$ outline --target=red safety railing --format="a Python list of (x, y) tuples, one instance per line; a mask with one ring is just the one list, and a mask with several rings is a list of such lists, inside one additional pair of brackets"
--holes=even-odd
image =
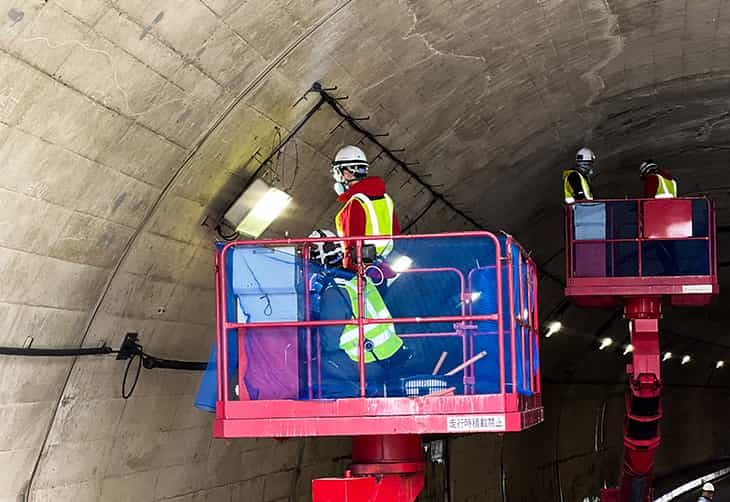
[[(370, 318), (365, 314), (363, 293), (368, 265), (363, 260), (364, 238), (319, 238), (240, 241), (228, 243), (216, 255), (217, 350), (219, 418), (236, 419), (248, 397), (245, 387), (247, 360), (244, 338), (247, 331), (276, 328), (295, 328), (303, 330), (305, 340), (306, 372), (306, 389), (300, 389), (299, 400), (310, 401), (316, 408), (306, 407), (277, 406), (281, 413), (317, 413), (316, 403), (329, 401), (322, 398), (322, 345), (318, 328), (337, 326), (358, 326), (358, 385), (360, 399), (367, 398), (367, 375), (365, 357), (365, 331), (368, 326), (382, 324), (405, 325), (450, 324), (453, 330), (398, 333), (399, 337), (405, 339), (452, 337), (460, 339), (462, 368), (463, 396), (476, 396), (477, 378), (474, 364), (468, 363), (475, 358), (475, 336), (498, 336), (499, 396), (513, 395), (513, 403), (526, 403), (523, 395), (518, 396), (518, 375), (528, 394), (539, 395), (541, 390), (540, 382), (537, 277), (535, 264), (524, 250), (509, 237), (498, 237), (488, 232), (461, 232), (442, 234), (392, 236), (398, 248), (398, 242), (419, 240), (424, 243), (463, 239), (483, 239), (485, 249), (492, 249), (494, 263), (477, 263), (465, 270), (447, 263), (442, 266), (420, 266), (400, 271), (404, 275), (427, 275), (450, 276), (458, 279), (460, 304), (457, 314), (382, 318)], [(295, 247), (300, 258), (303, 289), (303, 319), (266, 322), (241, 322), (229, 313), (229, 275), (227, 265), (232, 250), (243, 247), (274, 248)], [(356, 319), (311, 319), (312, 294), (310, 290), (310, 246), (320, 243), (352, 243), (356, 266), (358, 311)], [(239, 395), (235, 398), (229, 395), (229, 330), (234, 330), (237, 335)], [(496, 294), (495, 311), (486, 313), (474, 313), (475, 295)], [(494, 270), (494, 291), (476, 291), (474, 283), (474, 275), (489, 270)], [(388, 414), (400, 409), (405, 415), (413, 413), (413, 408), (397, 397), (385, 398), (390, 403)], [(452, 407), (454, 412), (489, 412), (461, 403)], [(542, 420), (541, 405), (539, 413), (526, 420), (522, 418), (522, 428)], [(491, 330), (479, 329), (484, 321), (494, 321)], [(251, 408), (250, 418), (257, 418), (264, 411)], [(329, 416), (341, 413), (333, 408), (321, 411)], [(355, 406), (344, 415), (357, 414)], [(507, 370), (511, 389), (507, 389)], [(508, 340), (504, 327), (509, 326)], [(310, 364), (314, 357), (318, 364)], [(494, 402), (482, 399), (480, 403)]]
[[(593, 275), (589, 277), (622, 277), (616, 273), (617, 257), (617, 244), (635, 244), (637, 263), (637, 271), (630, 277), (645, 277), (644, 256), (646, 243), (661, 241), (681, 242), (702, 241), (706, 242), (707, 258), (707, 273), (695, 275), (717, 276), (715, 225), (715, 212), (713, 202), (703, 197), (688, 197), (668, 199), (608, 199), (576, 202), (565, 207), (566, 250), (565, 254), (567, 279), (587, 276), (575, 273), (579, 260), (576, 255), (577, 246), (596, 244), (608, 244), (609, 254), (605, 273)], [(691, 206), (689, 220), (678, 215), (678, 221), (672, 222), (671, 214), (661, 224), (666, 224), (668, 234), (663, 236), (646, 235), (647, 219), (646, 208), (648, 204), (660, 204), (672, 207), (687, 201)], [(607, 236), (602, 238), (576, 238), (576, 209), (587, 206), (603, 206)], [(695, 236), (691, 235), (671, 236), (671, 223), (678, 225), (695, 223), (693, 216), (697, 214), (698, 203), (702, 208), (705, 218), (705, 235)], [(610, 231), (620, 212), (622, 218), (632, 212), (636, 214), (634, 220), (635, 235), (623, 237), (612, 237)], [(654, 279), (665, 274), (653, 274), (649, 276)], [(629, 221), (624, 219), (624, 224)]]

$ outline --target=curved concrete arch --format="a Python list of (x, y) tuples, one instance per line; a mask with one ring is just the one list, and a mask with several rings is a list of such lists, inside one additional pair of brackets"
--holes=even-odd
[[(728, 225), (728, 77), (730, 70), (730, 6), (720, 0), (518, 0), (509, 2), (462, 0), (10, 0), (0, 3), (0, 283), (0, 345), (22, 346), (30, 336), (37, 347), (119, 345), (125, 331), (139, 330), (146, 349), (163, 356), (199, 360), (207, 355), (213, 332), (211, 230), (200, 225), (205, 215), (219, 216), (278, 141), (302, 120), (315, 101), (299, 99), (315, 80), (338, 87), (353, 115), (370, 116), (369, 129), (390, 133), (386, 143), (403, 154), (456, 207), (485, 227), (506, 229), (533, 250), (538, 262), (547, 261), (562, 246), (559, 171), (585, 141), (598, 152), (601, 164), (596, 187), (611, 195), (637, 192), (636, 163), (649, 154), (677, 173), (683, 193), (711, 192), (718, 200), (718, 224)], [(133, 399), (124, 402), (118, 392), (122, 369), (113, 359), (58, 360), (1, 358), (0, 369), (0, 464), (13, 466), (0, 476), (0, 501), (28, 493), (30, 500), (276, 500), (306, 495), (308, 478), (340, 471), (349, 446), (342, 440), (211, 442), (210, 418), (190, 406), (199, 375), (176, 372), (145, 372)], [(544, 343), (548, 420), (544, 427), (520, 436), (461, 438), (450, 441), (450, 481), (454, 501), (488, 497), (577, 500), (595, 494), (603, 479), (615, 479), (619, 467), (621, 398), (614, 392), (623, 372), (621, 353), (597, 353), (591, 341), (604, 318), (570, 307), (561, 317), (568, 333)], [(713, 416), (727, 400), (723, 390), (702, 387), (729, 383), (723, 371), (711, 372), (710, 362), (726, 353), (722, 335), (727, 317), (722, 302), (704, 311), (667, 312), (667, 344), (697, 354), (697, 364), (667, 367), (667, 380), (697, 385), (667, 390), (667, 438), (657, 465), (667, 473), (676, 461), (695, 463), (727, 454), (727, 434)], [(295, 202), (269, 230), (269, 235), (302, 234), (329, 224), (336, 209), (327, 165), (338, 145), (361, 140), (323, 107), (285, 148), (275, 173), (287, 184)], [(381, 159), (372, 168), (398, 190), (396, 201), (403, 222), (416, 218), (431, 201), (391, 163)], [(439, 202), (424, 214), (412, 231), (469, 229), (470, 224)], [(547, 278), (541, 283), (545, 313), (563, 298), (559, 286)], [(606, 414), (605, 447), (595, 452), (595, 410)], [(625, 324), (615, 321), (607, 332), (617, 340), (625, 338)], [(563, 275), (560, 256), (544, 265), (551, 275)], [(438, 478), (425, 497), (439, 497)], [(699, 422), (706, 436), (689, 428)]]

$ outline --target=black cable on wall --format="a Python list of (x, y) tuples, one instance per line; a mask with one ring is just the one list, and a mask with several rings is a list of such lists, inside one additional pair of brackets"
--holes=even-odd
[[(44, 348), (16, 347), (0, 347), (0, 355), (18, 357), (65, 357), (98, 356), (117, 354), (116, 360), (128, 360), (122, 382), (122, 395), (126, 400), (131, 396), (136, 386), (142, 367), (146, 369), (154, 369), (158, 368), (187, 371), (206, 371), (208, 362), (186, 361), (162, 358), (151, 355), (145, 352), (143, 347), (138, 341), (138, 333), (127, 333), (120, 349), (113, 349), (105, 345), (94, 348), (78, 348), (72, 349), (60, 348), (56, 349)], [(136, 359), (138, 364), (130, 387), (126, 388), (131, 366)]]

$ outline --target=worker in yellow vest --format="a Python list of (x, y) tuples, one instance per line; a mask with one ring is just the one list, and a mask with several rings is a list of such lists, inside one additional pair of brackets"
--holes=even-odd
[[(338, 196), (337, 200), (345, 204), (336, 216), (336, 224), (337, 234), (342, 237), (359, 236), (382, 236), (386, 238), (366, 240), (364, 244), (373, 244), (378, 256), (385, 258), (393, 250), (393, 240), (386, 237), (399, 234), (400, 230), (392, 198), (385, 192), (385, 182), (378, 176), (368, 176), (369, 165), (365, 154), (360, 148), (353, 146), (345, 146), (337, 152), (332, 167), (332, 172), (335, 182), (334, 188)], [(346, 246), (342, 265), (347, 269), (354, 269), (351, 244)]]
[[(334, 243), (315, 243), (310, 246), (310, 259), (316, 265), (310, 285), (312, 297), (313, 318), (323, 320), (358, 319), (357, 275), (341, 268), (343, 260), (342, 248)], [(324, 375), (323, 381), (324, 397), (353, 397), (358, 395), (359, 375), (357, 364), (359, 360), (359, 330), (356, 324), (341, 326), (326, 326), (320, 328), (319, 338), (322, 348)], [(388, 395), (384, 390), (386, 382), (400, 376), (402, 364), (410, 358), (411, 354), (397, 334), (394, 323), (368, 324), (364, 330), (364, 361), (368, 366), (367, 373), (368, 395)], [(369, 278), (365, 277), (363, 302), (366, 318), (389, 319), (391, 315), (380, 294)], [(310, 237), (335, 237), (330, 231), (316, 230)]]
[[(647, 158), (640, 166), (640, 175), (644, 182), (644, 197), (659, 199), (677, 197), (677, 184), (675, 179), (667, 172), (658, 168), (657, 162)], [(647, 245), (647, 252), (653, 249), (662, 267), (662, 271), (661, 275), (668, 276), (675, 276), (680, 274), (681, 268), (680, 266), (681, 262), (678, 258), (679, 249), (676, 241), (672, 240), (656, 240)]]
[(564, 191), (564, 199), (566, 204), (571, 204), (577, 201), (584, 200), (593, 200), (593, 195), (590, 184), (590, 178), (593, 174), (593, 168), (596, 158), (595, 154), (588, 148), (584, 147), (576, 153), (576, 168), (564, 170), (562, 175)]
[[(394, 355), (403, 345), (402, 339), (396, 335), (395, 324), (389, 323), (365, 325), (364, 330), (364, 352), (366, 364), (378, 361), (385, 361)], [(390, 319), (391, 315), (380, 294), (368, 277), (365, 284), (364, 299), (365, 318), (373, 319)], [(345, 325), (339, 340), (341, 349), (355, 362), (359, 362), (359, 330), (357, 325)], [(335, 279), (336, 284), (347, 292), (353, 314), (358, 311), (357, 277), (347, 280), (339, 277)]]
[(656, 162), (650, 159), (643, 162), (640, 167), (640, 175), (644, 182), (644, 198), (677, 198), (677, 185), (676, 181), (670, 174), (663, 170), (659, 169)]

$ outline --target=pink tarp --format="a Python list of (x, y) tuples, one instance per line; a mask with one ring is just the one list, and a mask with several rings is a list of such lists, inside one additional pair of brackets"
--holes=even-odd
[(298, 395), (298, 345), (296, 328), (264, 328), (246, 330), (245, 339), (247, 366), (245, 377), (246, 386), (252, 399), (266, 400), (281, 399), (296, 399)]

